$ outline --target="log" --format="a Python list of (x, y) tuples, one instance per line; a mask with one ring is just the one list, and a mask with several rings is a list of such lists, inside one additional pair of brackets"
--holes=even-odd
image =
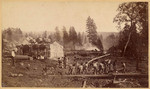
[(111, 55), (109, 54), (105, 54), (107, 55), (104, 55), (94, 58), (89, 61), (88, 62), (87, 64), (91, 63), (91, 62), (101, 58), (103, 58)]
[(112, 74), (108, 74), (94, 75), (49, 75), (49, 77), (56, 77), (60, 76), (63, 77), (76, 78), (82, 78), (87, 79), (85, 78), (99, 79), (114, 79), (115, 77), (120, 78), (148, 78), (148, 74), (132, 73), (114, 73)]
[(16, 60), (26, 60), (30, 59), (30, 56), (24, 55), (17, 55), (13, 58)]

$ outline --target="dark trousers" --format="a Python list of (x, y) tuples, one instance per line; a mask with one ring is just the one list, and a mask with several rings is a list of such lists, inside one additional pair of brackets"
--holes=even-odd
[(15, 60), (13, 56), (11, 57), (12, 59), (12, 65), (15, 66)]

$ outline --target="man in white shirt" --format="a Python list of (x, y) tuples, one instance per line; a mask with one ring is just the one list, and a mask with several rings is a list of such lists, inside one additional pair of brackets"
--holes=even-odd
[(104, 64), (100, 62), (99, 64), (100, 68), (100, 73), (104, 73), (104, 68), (105, 70)]
[(124, 74), (126, 71), (126, 63), (124, 62), (122, 62), (123, 72)]
[(11, 54), (12, 62), (13, 67), (15, 64), (15, 58), (14, 60), (15, 54), (15, 50), (12, 50)]
[(99, 70), (98, 66), (98, 62), (94, 62), (96, 63), (93, 63), (94, 71), (95, 74), (97, 74)]
[(83, 74), (83, 66), (82, 62), (79, 66), (79, 73), (82, 74)]

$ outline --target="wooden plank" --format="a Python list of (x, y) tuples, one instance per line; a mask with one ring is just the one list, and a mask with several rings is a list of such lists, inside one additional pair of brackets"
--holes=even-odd
[(49, 77), (55, 77), (59, 76), (64, 77), (77, 78), (89, 78), (102, 79), (113, 79), (114, 77), (121, 78), (148, 78), (148, 74), (144, 74), (134, 73), (130, 74), (132, 73), (116, 73), (112, 74), (109, 75), (107, 74), (97, 75), (49, 75)]
[(87, 80), (84, 80), (83, 84), (83, 88), (85, 88), (87, 83)]

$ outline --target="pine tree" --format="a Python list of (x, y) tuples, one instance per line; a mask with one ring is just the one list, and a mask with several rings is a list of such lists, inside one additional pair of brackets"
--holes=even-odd
[(55, 41), (60, 42), (61, 38), (59, 29), (58, 28), (57, 26), (55, 29), (56, 33), (55, 31)]
[(70, 27), (69, 32), (69, 41), (73, 43), (74, 48), (75, 50), (75, 46), (77, 42), (77, 34), (74, 27), (72, 27), (74, 26)]
[(68, 32), (67, 32), (65, 27), (63, 27), (62, 31), (63, 29), (63, 41), (64, 45), (68, 43), (69, 41), (69, 37)]
[(91, 19), (90, 15), (87, 20), (86, 27), (87, 25), (87, 33), (88, 33), (87, 37), (89, 38), (89, 42), (96, 46), (99, 50), (103, 51), (103, 46), (101, 40), (98, 36), (96, 29), (97, 29), (96, 24), (95, 24), (93, 19)]
[(80, 46), (81, 44), (82, 46), (82, 40), (80, 32), (79, 32), (77, 36), (77, 40)]
[(90, 43), (95, 44), (97, 39), (97, 33), (96, 28), (97, 30), (96, 24), (95, 24), (93, 19), (91, 19), (90, 15), (87, 20), (87, 25), (86, 23), (87, 29), (87, 33), (88, 33), (87, 37), (89, 38)]

